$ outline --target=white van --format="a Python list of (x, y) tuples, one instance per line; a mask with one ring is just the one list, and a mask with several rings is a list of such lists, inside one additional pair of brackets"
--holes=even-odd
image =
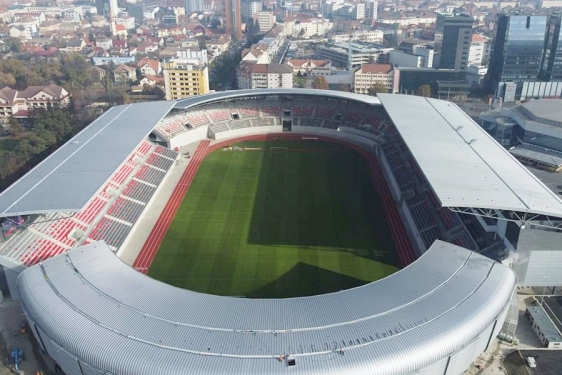
[(528, 366), (531, 368), (536, 368), (536, 362), (534, 358), (535, 357), (527, 357)]

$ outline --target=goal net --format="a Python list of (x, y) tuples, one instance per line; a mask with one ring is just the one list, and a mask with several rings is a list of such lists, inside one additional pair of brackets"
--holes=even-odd
[(288, 151), (288, 147), (270, 147), (270, 152), (283, 153), (289, 152)]

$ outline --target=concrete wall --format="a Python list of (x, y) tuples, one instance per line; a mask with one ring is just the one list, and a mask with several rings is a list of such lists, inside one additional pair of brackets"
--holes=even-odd
[(282, 132), (282, 126), (278, 125), (279, 126), (271, 126), (255, 127), (245, 128), (227, 131), (221, 132), (215, 134), (215, 138), (217, 141), (222, 140), (258, 134), (278, 133)]
[(205, 125), (189, 130), (188, 132), (180, 134), (174, 137), (169, 140), (169, 148), (174, 149), (175, 147), (179, 147), (193, 143), (207, 138), (208, 131), (209, 125)]

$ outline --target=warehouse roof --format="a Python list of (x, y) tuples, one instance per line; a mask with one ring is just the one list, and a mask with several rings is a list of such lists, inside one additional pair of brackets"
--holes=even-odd
[(379, 94), (379, 98), (439, 199), (444, 207), (452, 207), (494, 209), (525, 212), (562, 217), (562, 201), (501, 146), (455, 104), (445, 101), (414, 96), (383, 94)]
[(96, 242), (48, 260), (20, 273), (18, 284), (24, 308), (48, 342), (63, 348), (78, 359), (110, 373), (159, 374), (163, 375), (185, 373), (185, 369), (198, 374), (273, 374), (287, 372), (287, 361), (282, 356), (295, 359), (299, 373), (341, 374), (345, 371), (355, 374), (406, 374), (446, 359), (476, 337), (490, 338), (494, 322), (510, 300), (516, 281), (512, 270), (485, 257), (448, 243), (437, 241), (417, 262), (386, 278), (354, 289), (316, 296), (284, 299), (250, 299), (214, 296), (177, 288), (152, 279), (127, 266), (102, 242)]
[(0, 194), (0, 217), (49, 212), (71, 212), (81, 210), (85, 205), (110, 177), (115, 171), (174, 105), (174, 101), (133, 104), (113, 107), (52, 154), (6, 190)]

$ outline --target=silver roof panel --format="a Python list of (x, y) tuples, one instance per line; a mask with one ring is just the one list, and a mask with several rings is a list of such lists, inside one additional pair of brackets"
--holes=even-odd
[(105, 371), (120, 374), (267, 374), (284, 373), (288, 370), (279, 356), (288, 355), (297, 359), (298, 374), (341, 374), (347, 371), (354, 374), (407, 374), (445, 359), (488, 329), (504, 310), (512, 295), (516, 281), (513, 272), (502, 265), (480, 255), (448, 243), (437, 241), (418, 261), (385, 279), (346, 291), (310, 297), (282, 299), (250, 299), (214, 296), (177, 288), (149, 278), (126, 265), (101, 241), (74, 250), (23, 271), (17, 282), (25, 309), (33, 322), (58, 344), (80, 359)]
[(175, 109), (187, 109), (195, 106), (214, 102), (220, 100), (241, 98), (250, 96), (283, 95), (306, 95), (319, 98), (325, 97), (330, 98), (351, 100), (372, 105), (380, 105), (380, 100), (376, 97), (352, 93), (329, 90), (305, 89), (248, 89), (246, 90), (236, 90), (220, 92), (197, 96), (178, 100)]
[(469, 207), (527, 212), (562, 217), (562, 201), (491, 137), (455, 104), (445, 101), (414, 96), (385, 94), (379, 94), (379, 98), (417, 162), (444, 207)]
[(156, 102), (133, 104), (113, 107), (57, 150), (7, 189), (0, 194), (0, 217), (49, 212), (80, 211), (85, 205), (156, 125), (168, 112), (175, 105), (175, 101)]

